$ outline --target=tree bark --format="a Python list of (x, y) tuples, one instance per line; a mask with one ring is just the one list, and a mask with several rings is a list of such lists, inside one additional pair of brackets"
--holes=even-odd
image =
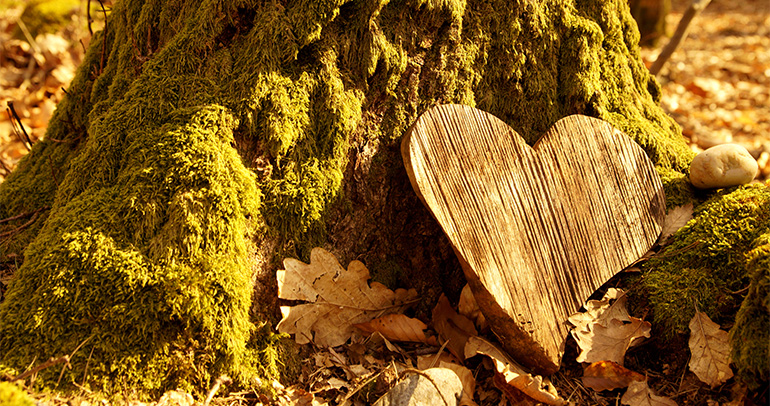
[[(174, 387), (204, 389), (223, 372), (244, 386), (254, 377), (279, 375), (269, 328), (277, 319), (274, 272), (285, 255), (307, 260), (312, 246), (326, 246), (344, 262), (361, 258), (385, 284), (417, 287), (426, 299), (417, 312), (425, 315), (440, 291), (456, 295), (463, 283), (460, 267), (448, 241), (413, 192), (399, 156), (399, 139), (420, 113), (439, 103), (469, 104), (501, 118), (531, 143), (561, 117), (577, 112), (604, 119), (633, 138), (659, 167), (671, 201), (692, 195), (681, 179), (692, 156), (674, 122), (658, 107), (659, 87), (640, 60), (636, 27), (625, 1), (340, 1), (261, 2), (134, 0), (115, 2), (104, 30), (94, 36), (82, 66), (54, 115), (46, 135), (0, 187), (0, 215), (3, 219), (49, 206), (34, 223), (4, 239), (0, 254), (6, 263), (23, 258), (0, 309), (0, 363), (21, 370), (35, 360), (66, 354), (83, 345), (70, 359), (69, 381), (79, 383), (88, 367), (89, 385), (105, 390), (119, 390), (108, 382), (121, 382), (151, 393)], [(39, 379), (55, 382), (59, 371)], [(4, 231), (21, 223), (7, 222)]]
[(666, 17), (671, 10), (671, 0), (629, 0), (629, 3), (632, 15), (636, 21), (640, 32), (640, 44), (644, 46), (654, 46), (663, 38), (667, 36)]

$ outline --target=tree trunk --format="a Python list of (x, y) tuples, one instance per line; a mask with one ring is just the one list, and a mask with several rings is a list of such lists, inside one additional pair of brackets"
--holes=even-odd
[[(399, 139), (420, 113), (441, 102), (472, 105), (501, 118), (531, 143), (561, 117), (577, 112), (604, 119), (633, 138), (659, 167), (671, 203), (693, 197), (682, 175), (692, 157), (675, 123), (658, 107), (659, 87), (639, 59), (638, 32), (625, 1), (366, 1), (261, 2), (136, 0), (115, 2), (104, 31), (95, 35), (76, 77), (54, 115), (46, 135), (0, 188), (0, 217), (28, 214), (4, 224), (3, 261), (21, 263), (0, 307), (0, 351), (3, 365), (21, 370), (34, 361), (74, 352), (67, 380), (80, 384), (88, 367), (88, 385), (113, 392), (129, 384), (149, 393), (175, 387), (202, 389), (222, 372), (246, 386), (254, 376), (270, 377), (279, 374), (269, 328), (277, 316), (274, 273), (282, 257), (291, 256), (307, 261), (312, 246), (327, 246), (343, 262), (361, 258), (385, 284), (414, 286), (424, 294), (423, 315), (441, 291), (456, 295), (463, 283), (460, 267), (445, 236), (414, 194), (399, 155)], [(40, 380), (55, 383), (59, 371), (42, 371)]]
[(629, 3), (632, 15), (637, 23), (640, 33), (640, 44), (644, 46), (654, 46), (658, 43), (660, 39), (667, 36), (666, 17), (671, 9), (671, 0), (629, 0)]

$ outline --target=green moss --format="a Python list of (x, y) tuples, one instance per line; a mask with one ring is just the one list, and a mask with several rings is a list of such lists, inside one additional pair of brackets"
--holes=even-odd
[[(685, 333), (696, 308), (705, 312), (718, 323), (729, 326), (735, 321), (731, 331), (734, 359), (744, 377), (751, 383), (753, 377), (767, 378), (768, 273), (768, 255), (767, 242), (770, 231), (770, 188), (763, 183), (720, 190), (695, 209), (694, 219), (674, 235), (672, 244), (646, 264), (642, 284), (645, 288), (640, 294), (647, 295), (653, 308), (654, 324), (666, 335)], [(749, 292), (745, 300), (740, 294), (748, 287)]]
[[(643, 290), (637, 294), (645, 295), (651, 304), (655, 327), (665, 336), (670, 337), (675, 334), (687, 334), (687, 325), (697, 309), (706, 312), (713, 320), (730, 329), (732, 359), (742, 380), (752, 387), (756, 387), (767, 380), (770, 375), (770, 282), (770, 191), (769, 185), (755, 184), (747, 186), (719, 190), (696, 208), (693, 221), (674, 235), (672, 244), (646, 264), (642, 280)], [(676, 200), (684, 197), (698, 201), (698, 196), (693, 196), (691, 188), (682, 182), (679, 175), (675, 174), (670, 178), (663, 176), (667, 197), (672, 190)]]
[[(70, 353), (80, 345), (66, 379), (81, 379), (88, 362), (89, 386), (118, 392), (125, 384), (151, 394), (178, 387), (203, 391), (217, 374), (228, 373), (244, 386), (255, 376), (274, 378), (282, 348), (264, 324), (249, 321), (252, 236), (278, 241), (276, 256), (307, 256), (311, 247), (325, 242), (330, 206), (347, 197), (349, 160), (364, 143), (378, 149), (378, 162), (398, 162), (396, 145), (416, 116), (437, 103), (465, 103), (498, 115), (532, 143), (558, 119), (577, 112), (603, 118), (633, 137), (662, 169), (683, 172), (692, 156), (673, 121), (657, 105), (660, 89), (639, 58), (636, 31), (625, 1), (535, 2), (445, 0), (341, 1), (268, 2), (207, 0), (195, 2), (116, 1), (104, 32), (95, 36), (67, 96), (51, 120), (47, 136), (0, 187), (0, 214), (7, 217), (49, 206), (38, 219), (3, 244), (1, 257), (24, 250), (25, 259), (0, 306), (0, 355), (3, 363), (22, 370), (33, 360)], [(52, 382), (54, 371), (43, 371), (40, 382)]]
[(35, 402), (28, 395), (25, 391), (13, 383), (9, 382), (0, 382), (0, 406), (34, 406)]
[(747, 294), (735, 318), (735, 325), (730, 331), (730, 338), (732, 346), (732, 359), (737, 367), (739, 376), (753, 389), (770, 378), (770, 233), (765, 233), (754, 241), (755, 248), (748, 253), (748, 270), (750, 281)]
[(668, 168), (657, 166), (656, 169), (661, 179), (663, 185), (666, 198), (666, 204), (667, 210), (699, 200), (696, 197), (696, 192), (689, 179), (686, 173), (681, 172)]
[[(82, 350), (74, 355), (67, 379), (82, 379), (88, 363), (89, 386), (111, 392), (128, 386), (149, 394), (176, 387), (202, 391), (220, 374), (226, 373), (243, 385), (261, 373), (275, 374), (274, 349), (246, 346), (271, 344), (253, 337), (259, 332), (249, 320), (250, 290), (249, 236), (262, 226), (258, 211), (261, 199), (252, 173), (246, 169), (231, 142), (239, 122), (228, 108), (212, 103), (217, 84), (198, 76), (201, 50), (161, 45), (161, 41), (188, 43), (184, 38), (142, 37), (136, 49), (130, 40), (134, 24), (118, 25), (119, 19), (137, 19), (140, 24), (158, 11), (150, 4), (117, 3), (107, 27), (107, 42), (93, 41), (87, 59), (91, 63), (81, 67), (66, 100), (59, 108), (47, 136), (52, 140), (35, 148), (19, 171), (4, 184), (0, 196), (3, 209), (12, 213), (27, 204), (49, 203), (52, 207), (45, 222), (39, 221), (37, 234), (25, 251), (26, 260), (17, 273), (0, 308), (0, 351), (4, 363), (22, 369), (33, 360), (68, 354), (82, 344)], [(68, 170), (53, 179), (35, 173), (50, 174), (46, 153), (66, 160)], [(19, 196), (12, 192), (36, 190), (42, 184), (41, 199), (30, 193)], [(55, 382), (52, 371), (42, 371), (40, 382)], [(102, 65), (102, 51), (110, 58)]]

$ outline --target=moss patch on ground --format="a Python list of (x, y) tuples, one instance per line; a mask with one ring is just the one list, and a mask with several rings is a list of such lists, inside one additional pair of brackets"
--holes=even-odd
[(768, 273), (770, 257), (769, 241), (770, 229), (770, 187), (764, 183), (719, 190), (696, 208), (693, 219), (673, 236), (673, 242), (645, 265), (646, 272), (643, 277), (644, 291), (653, 307), (654, 325), (665, 335), (687, 334), (689, 322), (697, 309), (706, 312), (711, 319), (730, 330), (734, 361), (742, 377), (749, 383), (755, 383), (768, 379), (768, 328), (770, 315), (770, 295)]
[(736, 316), (734, 327), (730, 331), (730, 337), (732, 345), (732, 358), (738, 367), (738, 373), (750, 387), (756, 387), (763, 382), (770, 380), (770, 233), (766, 233), (755, 240), (755, 248), (747, 254), (748, 264), (747, 268), (749, 277), (748, 293), (744, 299)]
[[(203, 391), (219, 373), (226, 373), (245, 386), (256, 376), (276, 377), (279, 348), (264, 322), (250, 319), (253, 237), (277, 240), (277, 255), (307, 258), (310, 248), (325, 242), (329, 207), (343, 199), (347, 161), (367, 141), (376, 149), (394, 146), (419, 114), (438, 103), (465, 103), (497, 115), (532, 143), (558, 119), (577, 112), (605, 119), (637, 141), (661, 169), (682, 174), (692, 157), (675, 123), (658, 106), (659, 87), (638, 56), (638, 34), (625, 1), (538, 2), (514, 1), (324, 1), (272, 2), (208, 0), (193, 2), (140, 0), (116, 2), (104, 30), (92, 39), (85, 61), (51, 121), (48, 133), (0, 188), (0, 214), (5, 218), (42, 209), (31, 224), (19, 227), (25, 220), (3, 224), (3, 231), (14, 230), (1, 248), (0, 259), (22, 254), (24, 259), (0, 309), (0, 363), (21, 369), (36, 360), (75, 352), (66, 380), (80, 382), (88, 364), (89, 387), (118, 392), (124, 384), (151, 393), (177, 387)], [(397, 161), (397, 148), (390, 148), (393, 157), (380, 157), (383, 162)], [(45, 372), (38, 382), (56, 380)]]

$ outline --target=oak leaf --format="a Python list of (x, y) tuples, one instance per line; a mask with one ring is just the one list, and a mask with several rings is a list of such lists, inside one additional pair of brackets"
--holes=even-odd
[(458, 304), (458, 312), (462, 315), (473, 321), (478, 330), (483, 330), (488, 327), (486, 320), (477, 303), (469, 285), (467, 283), (462, 289)]
[(630, 316), (625, 308), (626, 297), (622, 290), (610, 288), (601, 301), (588, 301), (585, 306), (588, 311), (571, 315), (568, 320), (576, 327), (570, 332), (575, 339), (582, 352), (577, 357), (577, 362), (585, 362), (592, 363), (602, 361), (612, 361), (622, 366), (627, 349), (639, 343), (643, 337), (650, 337), (651, 323)]
[(504, 381), (505, 385), (501, 388), (505, 393), (509, 393), (505, 386), (510, 386), (523, 393), (536, 401), (551, 405), (563, 405), (567, 403), (564, 399), (559, 396), (555, 388), (548, 379), (538, 375), (534, 376), (528, 373), (502, 350), (490, 342), (478, 336), (473, 336), (468, 339), (465, 349), (465, 357), (469, 358), (478, 354), (486, 355), (494, 362), (496, 370), (499, 374), (494, 377), (498, 381)]
[(422, 371), (436, 367), (450, 369), (456, 373), (462, 383), (463, 389), (463, 393), (458, 406), (477, 406), (473, 399), (476, 387), (476, 381), (472, 371), (458, 363), (458, 359), (447, 352), (442, 350), (440, 353), (417, 356), (417, 369)]
[(448, 362), (441, 359), (438, 364), (438, 368), (445, 368), (454, 371), (459, 377), (463, 387), (463, 392), (458, 404), (460, 406), (478, 406), (473, 400), (473, 394), (475, 393), (476, 381), (472, 372), (467, 368), (454, 362)]
[(465, 346), (469, 338), (478, 334), (473, 322), (466, 317), (457, 313), (452, 307), (447, 298), (442, 294), (432, 312), (433, 325), (436, 332), (443, 341), (447, 342), (446, 347), (449, 352), (459, 359), (463, 359), (465, 354)]
[(366, 283), (370, 277), (368, 269), (359, 261), (352, 261), (345, 271), (333, 255), (321, 248), (314, 248), (311, 252), (310, 265), (291, 258), (284, 259), (285, 270), (277, 271), (279, 298), (293, 300), (303, 300), (311, 303), (294, 306), (281, 306), (281, 312), (283, 317), (276, 328), (280, 333), (295, 334), (295, 341), (299, 344), (306, 344), (312, 339), (319, 347), (332, 347), (344, 344), (354, 331), (353, 324), (363, 323), (385, 314), (396, 313), (402, 310), (417, 297), (416, 291), (400, 289), (393, 291), (378, 282)]
[(374, 332), (378, 332), (387, 339), (393, 341), (420, 342), (435, 346), (439, 345), (438, 344), (435, 336), (428, 336), (425, 332), (427, 325), (418, 319), (412, 318), (402, 314), (389, 314), (367, 322), (354, 324), (355, 327), (369, 334)]
[(585, 368), (582, 380), (584, 385), (596, 391), (611, 390), (626, 387), (633, 381), (645, 381), (645, 376), (630, 370), (612, 361), (600, 361), (591, 364)]
[(667, 213), (662, 226), (661, 236), (659, 237), (659, 241), (664, 242), (670, 238), (673, 234), (688, 223), (693, 217), (693, 203), (689, 203), (685, 205), (673, 208)]
[(719, 325), (715, 323), (703, 312), (696, 312), (689, 324), (690, 332), (689, 347), (692, 355), (689, 364), (690, 370), (703, 382), (713, 387), (723, 383), (734, 376), (730, 366), (730, 349), (728, 332), (721, 330)]
[(677, 403), (668, 398), (655, 395), (648, 386), (646, 381), (634, 381), (629, 384), (628, 388), (621, 399), (621, 404), (632, 406), (677, 406)]

